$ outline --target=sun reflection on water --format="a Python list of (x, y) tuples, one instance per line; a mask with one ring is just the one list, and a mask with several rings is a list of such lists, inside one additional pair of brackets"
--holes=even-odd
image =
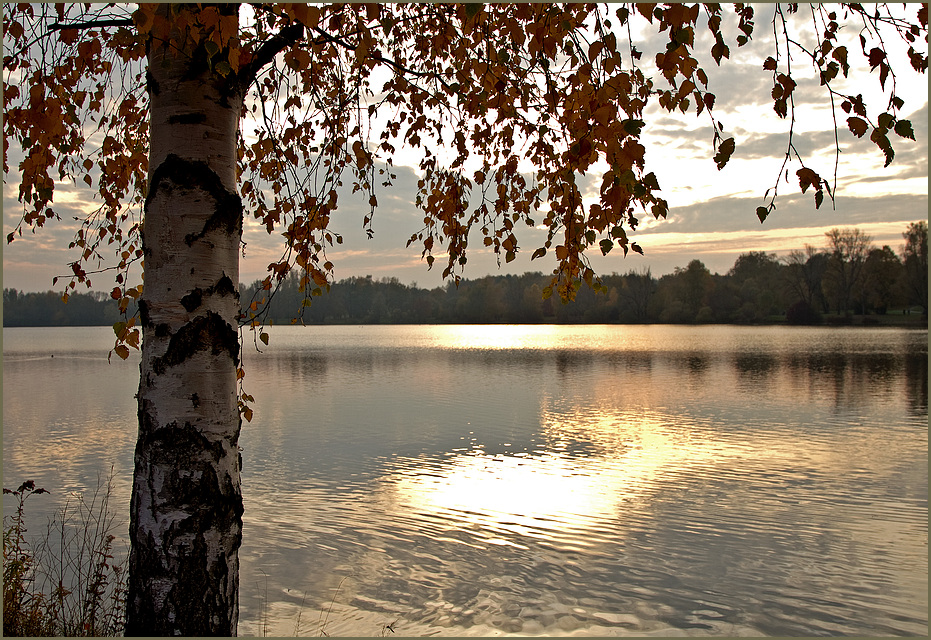
[(395, 493), (402, 507), (443, 519), (453, 528), (466, 529), (486, 544), (508, 545), (525, 548), (520, 537), (538, 538), (563, 545), (588, 547), (618, 533), (611, 524), (644, 500), (661, 485), (664, 472), (685, 456), (674, 436), (662, 427), (660, 414), (648, 413), (641, 415), (605, 413), (569, 416), (545, 411), (540, 420), (546, 445), (535, 451), (489, 453), (479, 446), (462, 450), (443, 460), (409, 462), (396, 478)]
[(540, 349), (554, 348), (564, 335), (556, 325), (496, 325), (491, 329), (484, 325), (445, 325), (435, 327), (431, 336), (438, 347), (450, 349), (476, 349), (480, 350), (519, 349), (525, 348)]

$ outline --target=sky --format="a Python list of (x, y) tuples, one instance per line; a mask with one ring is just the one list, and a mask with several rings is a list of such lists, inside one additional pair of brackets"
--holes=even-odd
[[(837, 109), (840, 150), (835, 201), (826, 200), (817, 211), (811, 193), (799, 194), (795, 162), (788, 165), (790, 181), (780, 180), (775, 211), (761, 225), (754, 210), (769, 203), (764, 194), (776, 184), (787, 146), (789, 122), (776, 116), (771, 101), (772, 73), (762, 69), (763, 60), (774, 53), (772, 5), (757, 5), (753, 41), (744, 48), (731, 47), (731, 57), (718, 68), (707, 54), (713, 42), (700, 22), (695, 48), (709, 77), (709, 90), (716, 95), (714, 115), (738, 144), (729, 164), (719, 172), (713, 161), (712, 124), (705, 114), (669, 114), (655, 105), (646, 110), (642, 141), (647, 149), (647, 171), (654, 171), (671, 210), (665, 221), (642, 215), (640, 227), (628, 236), (643, 247), (645, 255), (615, 251), (605, 257), (593, 250), (592, 266), (600, 274), (646, 270), (657, 277), (699, 259), (714, 273), (726, 273), (741, 253), (763, 250), (781, 256), (806, 244), (823, 248), (829, 228), (856, 226), (871, 236), (876, 246), (888, 245), (898, 252), (907, 223), (928, 218), (928, 80), (910, 69), (902, 46), (896, 70), (896, 91), (907, 103), (902, 115), (912, 121), (916, 142), (892, 136), (896, 152), (894, 163), (883, 169), (884, 156), (867, 138), (855, 139), (845, 127), (846, 114)], [(442, 286), (443, 255), (429, 271), (416, 246), (406, 247), (407, 239), (422, 226), (422, 216), (412, 202), (418, 178), (415, 157), (395, 156), (395, 185), (377, 190), (378, 204), (373, 224), (374, 238), (368, 239), (362, 225), (369, 206), (363, 199), (344, 195), (330, 225), (345, 241), (327, 253), (337, 280), (354, 276), (391, 277), (422, 287)], [(70, 218), (97, 208), (88, 189), (81, 185), (57, 184), (55, 207), (63, 219), (3, 247), (3, 287), (29, 291), (51, 290), (53, 277), (70, 274), (69, 263), (78, 256), (66, 248), (76, 229)], [(812, 168), (833, 181), (835, 135), (826, 92), (810, 77), (812, 68), (796, 53), (792, 58), (793, 70), (797, 70), (795, 145)], [(555, 265), (552, 251), (547, 258), (531, 261), (530, 254), (545, 241), (545, 231), (524, 227), (517, 230), (521, 248), (516, 260), (507, 265), (481, 246), (480, 232), (475, 229), (463, 278), (532, 271), (550, 272)], [(245, 255), (240, 264), (240, 281), (248, 284), (265, 276), (267, 263), (277, 261), (285, 245), (277, 231), (271, 235), (247, 216), (244, 232)], [(849, 42), (851, 78), (834, 88), (843, 93), (862, 93), (871, 114), (889, 101), (880, 94), (875, 72), (869, 75), (853, 29), (840, 36)], [(3, 200), (4, 238), (20, 218), (23, 206), (16, 202), (19, 181), (14, 173), (5, 177)], [(635, 23), (633, 34), (645, 71), (666, 40), (666, 34), (658, 35)], [(589, 195), (596, 195), (601, 176), (590, 174), (581, 178)], [(810, 15), (791, 19), (811, 43)], [(94, 289), (107, 291), (114, 285), (110, 275), (93, 276)], [(725, 23), (725, 32), (732, 42), (737, 25)]]

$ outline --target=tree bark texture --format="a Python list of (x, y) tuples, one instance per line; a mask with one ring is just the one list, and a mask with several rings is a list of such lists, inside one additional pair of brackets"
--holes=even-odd
[(237, 193), (236, 144), (242, 98), (237, 86), (210, 70), (205, 57), (196, 45), (191, 53), (153, 44), (149, 50), (150, 144), (149, 182), (144, 215), (143, 240), (145, 281), (139, 308), (143, 333), (138, 400), (139, 433), (136, 448), (130, 527), (131, 544), (126, 635), (236, 635), (238, 618), (238, 552), (242, 537), (241, 458), (237, 448), (241, 425), (237, 393), (239, 293), (238, 254), (242, 231), (242, 202)]

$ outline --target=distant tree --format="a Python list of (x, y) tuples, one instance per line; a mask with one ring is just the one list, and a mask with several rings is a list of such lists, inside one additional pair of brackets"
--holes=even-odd
[(812, 309), (820, 308), (826, 312), (826, 302), (823, 290), (823, 278), (827, 268), (829, 257), (827, 253), (805, 243), (804, 250), (793, 250), (782, 259), (787, 268), (783, 272), (784, 287), (799, 301), (803, 301)]
[(685, 268), (677, 267), (673, 273), (662, 277), (658, 283), (656, 299), (660, 306), (655, 312), (660, 322), (669, 323), (689, 323), (698, 321), (704, 322), (712, 320), (706, 311), (700, 321), (699, 314), (703, 308), (708, 307), (709, 297), (714, 287), (714, 283), (710, 272), (700, 260), (691, 260)]
[(679, 278), (678, 283), (679, 299), (684, 302), (690, 313), (696, 318), (703, 307), (707, 306), (709, 295), (714, 285), (710, 272), (700, 260), (691, 260), (684, 270), (677, 270), (673, 274)]
[(528, 323), (537, 323), (543, 321), (543, 306), (542, 287), (536, 283), (532, 283), (526, 288), (521, 296), (521, 322)]
[(798, 300), (786, 310), (786, 322), (793, 325), (811, 325), (821, 323), (821, 317), (817, 310), (804, 300)]
[(634, 322), (646, 322), (648, 318), (648, 312), (650, 299), (656, 289), (656, 281), (653, 277), (650, 268), (645, 268), (638, 271), (631, 270), (623, 278), (623, 284), (618, 293), (624, 304), (624, 309)]
[[(296, 267), (305, 296), (329, 287), (334, 267), (326, 252), (343, 239), (330, 228), (344, 181), (368, 199), (362, 223), (370, 232), (378, 181), (389, 182), (397, 145), (421, 153), (416, 200), (424, 225), (409, 238), (431, 266), (438, 251), (446, 256), (445, 276), (460, 277), (472, 231), (508, 263), (518, 252), (517, 227), (544, 227), (548, 236), (532, 257), (555, 256), (554, 276), (544, 291), (571, 300), (583, 282), (599, 287), (586, 251), (641, 250), (627, 235), (642, 215), (664, 217), (668, 211), (641, 137), (651, 107), (710, 115), (716, 99), (695, 48), (700, 18), (714, 39), (709, 58), (719, 65), (732, 54), (725, 33), (736, 33), (736, 47), (749, 43), (754, 27), (752, 5), (736, 4), (731, 15), (722, 5), (462, 4), (19, 4), (4, 6), (4, 174), (9, 175), (10, 142), (23, 149), (16, 176), (25, 214), (7, 241), (60, 217), (53, 207), (56, 180), (94, 185), (102, 206), (82, 221), (71, 247), (77, 251), (68, 288), (89, 282), (111, 248), (116, 252), (114, 295), (123, 307), (138, 298), (140, 313), (115, 326), (120, 357), (141, 344), (139, 420), (131, 510), (127, 634), (235, 634), (238, 618), (238, 551), (243, 530), (238, 441), (242, 418), (251, 419), (250, 397), (241, 389), (238, 275), (244, 212), (285, 239), (281, 259), (270, 264), (261, 295), (267, 294)], [(903, 11), (854, 4), (810, 6), (813, 45), (789, 32), (799, 5), (775, 6), (773, 54), (761, 66), (773, 76), (772, 107), (789, 122), (785, 165), (797, 163), (797, 184), (820, 206), (831, 184), (802, 159), (793, 141), (796, 89), (801, 79), (800, 55), (824, 88), (825, 101), (842, 108), (853, 136), (868, 136), (891, 163), (893, 135), (915, 139), (896, 86), (885, 30), (903, 40), (904, 61), (923, 73), (927, 66), (927, 5)], [(859, 32), (863, 58), (890, 99), (883, 111), (868, 111), (862, 97), (836, 90), (859, 56), (837, 40), (848, 23)], [(665, 49), (644, 63), (633, 22), (669, 37)], [(720, 169), (731, 159), (737, 145), (711, 117), (713, 160)], [(600, 180), (594, 203), (584, 200), (582, 177), (593, 172)], [(145, 286), (129, 283), (129, 266), (145, 258)], [(776, 207), (776, 188), (756, 213), (762, 221)], [(256, 123), (253, 131), (240, 129), (246, 114)], [(521, 161), (534, 166), (529, 177), (520, 171)]]
[(712, 274), (712, 281), (713, 286), (707, 298), (707, 306), (712, 312), (711, 316), (714, 322), (723, 323), (757, 322), (758, 306), (754, 303), (745, 303), (741, 295), (741, 291), (730, 275)]
[(835, 228), (826, 233), (829, 260), (823, 279), (823, 286), (826, 294), (833, 303), (837, 314), (849, 314), (852, 310), (853, 302), (861, 297), (865, 279), (865, 264), (871, 248), (871, 237), (857, 228), (849, 228), (841, 229)]
[(903, 234), (906, 241), (901, 253), (905, 271), (905, 288), (907, 292), (909, 303), (921, 305), (926, 316), (928, 312), (928, 226), (926, 221), (911, 223)]
[(729, 274), (732, 284), (738, 292), (741, 303), (739, 316), (742, 321), (762, 321), (768, 316), (780, 313), (785, 309), (781, 294), (782, 266), (775, 254), (752, 251), (738, 256)]
[(859, 302), (862, 312), (871, 311), (880, 314), (885, 314), (889, 308), (899, 305), (903, 298), (900, 283), (903, 273), (903, 266), (897, 255), (887, 244), (880, 248), (873, 248), (868, 254), (864, 267), (864, 283)]

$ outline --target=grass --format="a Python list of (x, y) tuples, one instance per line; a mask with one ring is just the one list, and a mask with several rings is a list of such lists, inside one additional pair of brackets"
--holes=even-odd
[(116, 537), (113, 533), (124, 525), (110, 510), (112, 475), (105, 482), (99, 480), (97, 489), (89, 496), (74, 494), (48, 522), (45, 534), (33, 546), (27, 541), (24, 514), (26, 500), (49, 491), (36, 487), (33, 481), (25, 481), (15, 490), (4, 488), (3, 493), (18, 500), (15, 515), (3, 520), (3, 574), (4, 636), (116, 636), (122, 634), (124, 626), (126, 583), (126, 554), (115, 549)]

